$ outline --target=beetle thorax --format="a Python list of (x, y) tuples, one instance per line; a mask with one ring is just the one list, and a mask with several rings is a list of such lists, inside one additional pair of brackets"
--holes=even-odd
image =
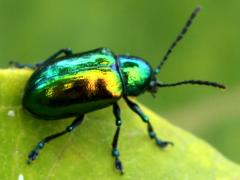
[(148, 87), (151, 80), (152, 73), (152, 69), (149, 64), (145, 61), (139, 58), (131, 56), (118, 56), (118, 58), (120, 69), (122, 76), (124, 86), (125, 90), (125, 95), (128, 96), (137, 96), (145, 91)]

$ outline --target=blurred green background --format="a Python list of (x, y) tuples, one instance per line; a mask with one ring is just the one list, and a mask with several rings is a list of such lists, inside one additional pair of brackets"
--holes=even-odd
[(115, 1), (109, 0), (70, 0), (66, 1), (46, 0), (37, 1), (29, 0), (18, 1), (14, 0), (0, 0), (0, 67), (7, 68), (9, 60), (15, 60), (26, 63), (36, 63), (46, 58), (61, 48), (66, 47), (72, 48), (74, 52), (79, 52), (93, 49), (99, 47), (109, 47), (117, 54), (130, 54), (142, 57), (149, 61), (152, 65), (156, 66), (171, 43), (182, 28), (190, 14), (197, 5), (202, 5), (203, 9), (193, 24), (189, 32), (175, 50), (159, 75), (159, 79), (165, 82), (172, 82), (189, 79), (196, 79), (211, 80), (225, 83), (229, 89), (223, 92), (216, 89), (205, 87), (187, 86), (175, 88), (168, 88), (160, 89), (155, 99), (148, 93), (138, 98), (141, 102), (177, 125), (192, 132), (208, 141), (233, 161), (240, 163), (240, 116), (240, 84), (239, 80), (240, 62), (240, 54), (239, 50), (240, 42), (240, 29), (239, 13), (240, 1), (233, 0), (225, 1), (213, 0), (209, 1), (181, 0), (160, 1), (128, 0)]

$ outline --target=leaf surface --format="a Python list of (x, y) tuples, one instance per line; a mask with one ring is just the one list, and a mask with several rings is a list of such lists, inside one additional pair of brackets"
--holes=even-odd
[[(114, 169), (114, 163), (111, 153), (111, 143), (116, 128), (114, 118), (111, 107), (87, 114), (83, 123), (73, 132), (55, 140), (44, 147), (39, 156), (31, 165), (26, 164), (27, 156), (37, 142), (46, 136), (62, 130), (72, 121), (72, 118), (60, 121), (46, 121), (37, 119), (33, 117), (22, 108), (21, 101), (25, 85), (32, 72), (28, 70), (5, 69), (7, 70), (0, 70), (0, 101), (1, 105), (0, 110), (0, 179), (7, 180), (11, 179), (15, 180), (22, 176), (26, 179), (42, 180), (51, 179), (116, 179), (169, 179), (192, 179), (196, 180), (211, 179), (240, 179), (240, 167), (224, 157), (216, 150), (207, 143), (191, 134), (171, 124), (167, 121), (142, 105), (140, 105), (144, 111), (150, 118), (159, 137), (165, 140), (169, 140), (175, 143), (175, 147), (169, 147), (163, 151), (147, 136), (146, 126), (137, 115), (130, 110), (123, 101), (120, 101), (122, 119), (123, 123), (119, 141), (120, 157), (123, 163), (125, 174), (122, 176)], [(192, 117), (192, 123), (194, 123), (194, 117)]]

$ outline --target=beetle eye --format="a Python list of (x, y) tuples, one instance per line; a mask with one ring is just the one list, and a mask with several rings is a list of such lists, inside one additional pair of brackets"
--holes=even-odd
[(157, 93), (158, 86), (157, 85), (157, 81), (153, 80), (152, 80), (149, 85), (148, 90), (154, 97), (154, 93)]

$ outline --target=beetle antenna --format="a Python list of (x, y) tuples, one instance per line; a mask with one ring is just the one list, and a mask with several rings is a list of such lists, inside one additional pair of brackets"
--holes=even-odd
[(167, 60), (169, 56), (172, 52), (173, 50), (180, 41), (184, 36), (188, 30), (191, 25), (193, 21), (193, 20), (200, 11), (201, 10), (201, 6), (197, 6), (195, 10), (194, 10), (189, 18), (186, 23), (184, 27), (181, 32), (180, 32), (175, 40), (171, 45), (169, 49), (167, 51), (160, 63), (155, 69), (155, 74), (158, 74), (160, 70), (164, 64)]
[(226, 86), (222, 84), (215, 82), (206, 81), (198, 80), (185, 80), (187, 81), (183, 81), (174, 83), (163, 83), (159, 81), (157, 82), (157, 86), (160, 87), (170, 87), (186, 84), (201, 85), (203, 85), (210, 86), (222, 89), (226, 89)]

